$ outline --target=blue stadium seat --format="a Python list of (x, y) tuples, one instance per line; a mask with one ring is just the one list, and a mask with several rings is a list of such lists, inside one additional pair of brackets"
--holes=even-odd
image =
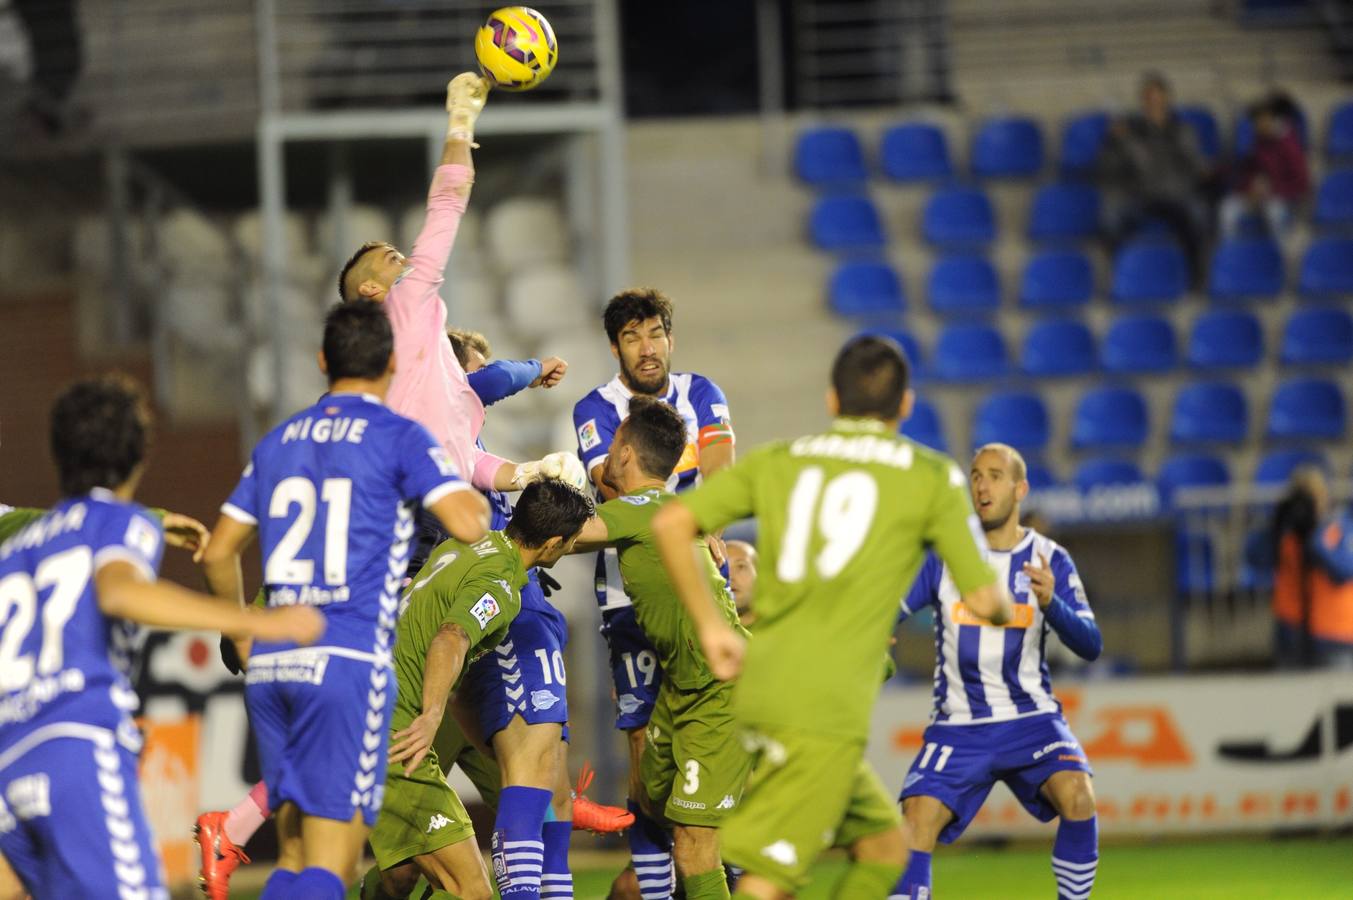
[(1263, 355), (1263, 334), (1261, 325), (1256, 317), (1246, 312), (1225, 310), (1205, 313), (1194, 322), (1189, 341), (1186, 358), (1189, 365), (1201, 369), (1252, 367), (1259, 363)]
[(885, 336), (899, 344), (911, 366), (913, 379), (919, 377), (924, 365), (924, 358), (921, 345), (914, 335), (900, 328), (893, 328), (876, 326), (863, 329), (859, 334), (871, 334)]
[(1353, 157), (1353, 100), (1340, 105), (1331, 112), (1326, 133), (1325, 152), (1328, 158), (1335, 159)]
[(906, 307), (904, 289), (896, 271), (886, 263), (859, 261), (849, 261), (841, 264), (832, 275), (829, 285), (829, 301), (832, 311), (838, 315), (859, 318), (877, 318), (899, 315)]
[(1212, 161), (1218, 158), (1221, 148), (1220, 130), (1216, 119), (1212, 111), (1202, 105), (1176, 107), (1176, 115), (1184, 122), (1193, 128), (1201, 152), (1207, 160)]
[(1294, 470), (1302, 466), (1311, 465), (1319, 467), (1328, 471), (1328, 463), (1324, 455), (1316, 451), (1300, 448), (1289, 448), (1270, 451), (1258, 462), (1253, 479), (1255, 483), (1264, 485), (1281, 484), (1287, 482)]
[(1054, 183), (1042, 187), (1036, 192), (1031, 206), (1027, 232), (1030, 239), (1036, 241), (1068, 241), (1092, 238), (1098, 233), (1100, 226), (1100, 193), (1093, 185), (1078, 183)]
[(1094, 292), (1094, 273), (1089, 259), (1083, 252), (1076, 250), (1047, 250), (1038, 252), (1029, 259), (1022, 276), (1019, 297), (1020, 305), (1028, 309), (1067, 308), (1081, 306), (1089, 302)]
[(1177, 364), (1177, 343), (1174, 328), (1167, 319), (1152, 315), (1130, 315), (1115, 320), (1106, 332), (1101, 349), (1102, 364), (1107, 371), (1118, 374), (1157, 373), (1172, 370)]
[(1207, 532), (1184, 527), (1176, 530), (1174, 537), (1175, 557), (1176, 590), (1182, 595), (1209, 595), (1215, 585), (1215, 547), (1213, 539)]
[(1219, 244), (1213, 254), (1209, 282), (1209, 294), (1216, 301), (1235, 301), (1259, 298), (1272, 298), (1281, 293), (1284, 285), (1284, 274), (1281, 250), (1275, 241), (1267, 237), (1229, 239)]
[(1305, 297), (1336, 297), (1353, 293), (1353, 239), (1328, 237), (1314, 241), (1307, 249), (1302, 261), (1299, 279), (1298, 290)]
[(1043, 167), (1044, 161), (1043, 137), (1038, 122), (1026, 117), (1001, 117), (987, 120), (980, 125), (972, 143), (971, 164), (973, 174), (978, 177), (1027, 177), (1037, 175)]
[(1098, 487), (1140, 483), (1146, 480), (1140, 468), (1134, 462), (1112, 458), (1097, 458), (1084, 461), (1077, 467), (1073, 481), (1080, 490), (1087, 492)]
[(953, 173), (946, 135), (937, 125), (923, 122), (910, 122), (891, 127), (884, 133), (881, 148), (881, 165), (886, 176), (898, 181), (937, 180), (951, 178)]
[(882, 249), (886, 242), (883, 226), (877, 209), (867, 197), (851, 195), (833, 195), (820, 198), (811, 213), (809, 227), (813, 242), (821, 249), (832, 251), (874, 251)]
[(1147, 239), (1132, 241), (1120, 249), (1114, 261), (1111, 294), (1115, 302), (1126, 304), (1173, 302), (1183, 296), (1188, 284), (1188, 266), (1182, 251), (1176, 244)]
[(1283, 332), (1280, 360), (1285, 365), (1315, 364), (1328, 365), (1346, 364), (1353, 361), (1353, 316), (1346, 309), (1320, 308), (1296, 311), (1287, 322)]
[(938, 451), (947, 452), (947, 442), (944, 436), (942, 422), (936, 407), (927, 401), (918, 397), (915, 402), (911, 415), (901, 426), (900, 432), (915, 441)]
[(995, 311), (1000, 305), (1000, 288), (996, 270), (985, 257), (969, 254), (957, 254), (940, 257), (934, 264), (929, 274), (927, 286), (928, 300), (931, 309), (941, 314), (980, 313)]
[(952, 324), (941, 331), (935, 345), (931, 369), (938, 378), (953, 381), (977, 381), (1005, 376), (1009, 367), (1007, 350), (1001, 334), (992, 326), (981, 324)]
[(1109, 124), (1109, 115), (1101, 110), (1073, 116), (1065, 121), (1061, 135), (1060, 156), (1060, 165), (1062, 174), (1072, 176), (1089, 174), (1094, 167)]
[(995, 239), (996, 225), (991, 203), (985, 192), (975, 188), (952, 187), (938, 189), (931, 195), (925, 206), (922, 219), (922, 235), (928, 241), (939, 246), (967, 246), (987, 244)]
[(1026, 460), (1027, 469), (1026, 478), (1032, 491), (1054, 487), (1058, 483), (1058, 479), (1048, 467), (1038, 462)]
[(1216, 487), (1225, 486), (1230, 483), (1229, 469), (1224, 461), (1216, 457), (1203, 454), (1178, 454), (1166, 460), (1157, 475), (1157, 481), (1162, 497), (1168, 502), (1178, 489), (1193, 487)]
[(1170, 438), (1173, 443), (1239, 443), (1244, 441), (1248, 430), (1248, 409), (1244, 395), (1234, 384), (1205, 382), (1187, 385), (1176, 394), (1170, 425)]
[(1145, 400), (1139, 392), (1128, 388), (1108, 387), (1090, 390), (1081, 397), (1075, 408), (1071, 437), (1072, 446), (1077, 449), (1124, 447), (1138, 448), (1147, 440), (1149, 421)]
[(1088, 374), (1098, 368), (1097, 352), (1094, 338), (1086, 325), (1075, 319), (1052, 319), (1035, 324), (1025, 336), (1021, 356), (1022, 372), (1035, 377), (1052, 377)]
[(1011, 391), (990, 393), (979, 405), (974, 415), (972, 443), (975, 448), (991, 443), (1006, 443), (1025, 453), (1035, 453), (1047, 448), (1050, 438), (1050, 426), (1047, 408), (1039, 396), (1030, 392)]
[(861, 143), (853, 130), (837, 127), (805, 129), (798, 137), (794, 162), (795, 172), (803, 182), (816, 187), (838, 186), (856, 184), (867, 180), (867, 175)]
[(1279, 385), (1273, 396), (1269, 413), (1268, 434), (1270, 438), (1324, 439), (1337, 439), (1343, 436), (1346, 426), (1345, 400), (1337, 383), (1328, 380), (1311, 378), (1290, 379)]
[(1346, 169), (1329, 173), (1320, 184), (1316, 196), (1313, 217), (1315, 224), (1324, 227), (1347, 227), (1353, 224), (1353, 170)]

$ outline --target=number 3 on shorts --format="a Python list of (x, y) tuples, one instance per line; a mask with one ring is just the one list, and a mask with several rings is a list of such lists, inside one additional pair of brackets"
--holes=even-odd
[(685, 763), (684, 768), (685, 780), (683, 786), (683, 790), (685, 794), (690, 795), (694, 794), (700, 789), (699, 768), (699, 764), (697, 760), (691, 759)]

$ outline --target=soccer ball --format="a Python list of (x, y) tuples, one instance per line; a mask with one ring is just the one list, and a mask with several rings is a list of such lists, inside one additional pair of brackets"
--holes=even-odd
[(495, 10), (476, 34), (475, 50), (481, 71), (495, 86), (508, 90), (521, 91), (536, 87), (551, 73), (558, 59), (557, 42), (552, 29), (545, 17), (533, 9), (521, 5)]

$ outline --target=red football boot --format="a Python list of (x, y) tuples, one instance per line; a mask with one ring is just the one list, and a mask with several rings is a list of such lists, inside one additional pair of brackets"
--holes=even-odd
[(577, 787), (573, 794), (573, 826), (575, 830), (584, 830), (599, 834), (621, 833), (635, 822), (635, 818), (632, 813), (622, 808), (599, 804), (586, 797), (583, 792), (592, 784), (595, 772), (585, 762), (581, 769)]
[(227, 812), (207, 812), (198, 817), (194, 830), (195, 840), (201, 850), (202, 862), (198, 885), (209, 900), (227, 900), (231, 875), (240, 864), (251, 862), (243, 850), (235, 845), (226, 834), (224, 827)]

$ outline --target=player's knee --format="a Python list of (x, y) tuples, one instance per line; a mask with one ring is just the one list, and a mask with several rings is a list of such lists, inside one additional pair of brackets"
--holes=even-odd
[(1061, 815), (1067, 819), (1075, 821), (1087, 820), (1096, 816), (1096, 802), (1092, 786), (1088, 776), (1077, 780), (1067, 795), (1062, 805)]
[(929, 852), (933, 851), (946, 820), (940, 813), (944, 811), (944, 807), (938, 804), (934, 804), (938, 809), (916, 799), (909, 799), (903, 806), (903, 828), (902, 832), (905, 845), (908, 849)]
[(719, 842), (717, 829), (707, 827), (677, 826), (673, 832), (673, 858), (682, 875), (693, 875), (712, 870), (720, 866)]
[(636, 874), (632, 868), (627, 867), (618, 874), (614, 880), (608, 893), (607, 900), (642, 900)]
[(860, 838), (852, 844), (850, 850), (852, 858), (861, 862), (904, 865), (907, 854), (907, 841), (901, 828), (891, 828), (884, 831)]

